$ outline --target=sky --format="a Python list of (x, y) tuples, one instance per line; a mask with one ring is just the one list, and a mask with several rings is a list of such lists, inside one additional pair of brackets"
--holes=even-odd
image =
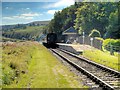
[(43, 21), (50, 20), (54, 17), (54, 13), (57, 11), (61, 11), (64, 8), (74, 4), (74, 0), (56, 0), (53, 2), (53, 0), (52, 1), (52, 2), (2, 2), (2, 23), (0, 23), (0, 24), (4, 25), (19, 24), (23, 24), (35, 21)]

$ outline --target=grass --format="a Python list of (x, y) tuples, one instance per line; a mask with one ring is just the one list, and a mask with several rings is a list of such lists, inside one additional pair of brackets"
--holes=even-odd
[[(93, 49), (91, 50), (86, 50), (83, 52), (83, 56), (91, 60), (104, 65), (113, 69), (120, 71), (119, 66), (120, 68), (120, 60), (119, 62), (118, 58), (120, 55), (115, 56), (111, 55), (108, 53), (101, 51), (97, 49)], [(117, 56), (118, 56), (118, 57), (117, 58)]]
[(38, 37), (41, 35), (44, 29), (43, 30), (44, 26), (28, 26), (24, 29), (14, 29), (11, 31), (4, 32), (4, 36), (10, 38), (22, 39), (23, 37), (27, 39), (30, 39)]
[[(39, 29), (43, 28), (43, 26), (28, 26), (24, 29), (13, 29), (13, 31), (18, 32), (31, 32), (37, 30), (41, 30)], [(8, 32), (9, 32), (9, 31), (8, 30)]]
[[(81, 81), (77, 81), (78, 77), (74, 74), (67, 69), (69, 68), (67, 68), (63, 65), (53, 56), (51, 54), (48, 50), (41, 45), (35, 43), (29, 42), (24, 43), (24, 42), (19, 43), (15, 46), (10, 46), (10, 45), (3, 47), (3, 61), (2, 59), (3, 65), (3, 70), (4, 76), (2, 77), (6, 77), (4, 80), (9, 81), (11, 82), (7, 84), (4, 83), (2, 87), (7, 88), (89, 88), (86, 86), (81, 86), (83, 85), (79, 82), (82, 82), (82, 79)], [(11, 61), (13, 64), (12, 68), (9, 66)], [(16, 76), (16, 70), (19, 71), (18, 76)], [(15, 75), (15, 77), (13, 80), (9, 77), (14, 77)], [(24, 73), (22, 72), (23, 70), (24, 72)], [(5, 79), (7, 78), (7, 80)], [(8, 76), (5, 76), (6, 75)]]
[(43, 26), (29, 26), (25, 29), (16, 29), (15, 32), (22, 33), (35, 33), (33, 32), (37, 31), (41, 32), (43, 28)]
[(5, 42), (7, 41), (18, 42), (22, 42), (26, 40), (15, 39), (11, 38), (2, 37), (2, 39), (0, 39), (0, 40)]
[(27, 66), (30, 61), (32, 52), (33, 48), (34, 49), (31, 44), (27, 43), (25, 46), (25, 43), (12, 43), (10, 42), (4, 45), (3, 46), (2, 62), (2, 67), (3, 75), (2, 80), (3, 78), (3, 84), (8, 85), (12, 83), (12, 81), (13, 81), (22, 74), (27, 72)]
[[(2, 44), (1, 42), (0, 45), (0, 87), (2, 84), (2, 46), (1, 48)], [(0, 88), (1, 90), (1, 86)]]

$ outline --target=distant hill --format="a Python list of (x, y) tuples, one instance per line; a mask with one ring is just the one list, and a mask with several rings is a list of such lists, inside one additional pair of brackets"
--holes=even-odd
[(47, 25), (51, 22), (49, 21), (35, 21), (27, 24), (29, 25), (33, 24), (42, 26)]
[(22, 24), (10, 25), (3, 25), (2, 28), (2, 32), (3, 30), (2, 36), (6, 38), (18, 39), (23, 40), (33, 40), (33, 39), (38, 41), (41, 36), (44, 32), (46, 30), (45, 27), (46, 26), (48, 25), (50, 21), (34, 21), (36, 22), (31, 22), (26, 24)]
[(17, 28), (22, 29), (23, 29), (27, 27), (28, 26), (44, 26), (48, 25), (50, 21), (33, 21), (35, 22), (31, 22), (26, 24), (22, 24), (8, 25), (4, 25), (0, 26), (0, 30), (5, 31), (11, 31), (13, 29), (19, 29)]
[(0, 30), (5, 31), (10, 31), (11, 29), (15, 29), (19, 26), (22, 27), (27, 25), (25, 24), (17, 24), (13, 25), (4, 25), (0, 26)]
[(24, 28), (21, 29), (17, 28), (19, 29), (14, 29), (10, 31), (4, 31), (2, 34), (3, 37), (8, 38), (16, 39), (25, 40), (37, 40), (37, 42), (39, 38), (40, 38), (44, 31), (44, 26), (26, 26), (26, 28), (22, 29)]

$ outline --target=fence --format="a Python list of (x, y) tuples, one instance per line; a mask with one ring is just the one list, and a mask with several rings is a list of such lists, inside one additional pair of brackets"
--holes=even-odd
[(93, 38), (86, 36), (85, 37), (81, 36), (79, 38), (78, 36), (78, 41), (77, 42), (81, 44), (91, 45), (92, 46), (98, 49), (102, 50), (102, 41), (95, 38)]
[(83, 44), (89, 45), (94, 47), (100, 50), (103, 50), (103, 48), (107, 50), (108, 51), (110, 51), (110, 54), (112, 55), (115, 53), (113, 52), (117, 52), (120, 53), (120, 46), (115, 46), (110, 44), (103, 47), (102, 43), (103, 45), (103, 41), (99, 40), (95, 38), (93, 38), (86, 36), (85, 37), (81, 36), (79, 37), (78, 38), (78, 43)]
[[(75, 39), (76, 38), (76, 42), (80, 43), (80, 44), (86, 44), (86, 45), (89, 45), (93, 47), (94, 47), (100, 50), (103, 50), (103, 48), (106, 49), (107, 51), (110, 51), (110, 54), (112, 54), (113, 56), (114, 52), (119, 52), (120, 53), (120, 46), (113, 46), (113, 45), (108, 45), (103, 47), (103, 41), (102, 40), (100, 40), (94, 37), (94, 38), (88, 37), (88, 36), (77, 36), (77, 37), (73, 37), (72, 35), (71, 37), (69, 36), (69, 37), (67, 37), (66, 39), (69, 39), (70, 40), (71, 37)], [(75, 41), (73, 40), (73, 41)], [(64, 38), (65, 39), (65, 38)], [(71, 42), (72, 42), (72, 41)]]
[(109, 52), (110, 50), (110, 54), (113, 55), (115, 51), (116, 52), (119, 52), (120, 54), (120, 46), (115, 46), (110, 44), (105, 46), (104, 45), (104, 49), (108, 50)]

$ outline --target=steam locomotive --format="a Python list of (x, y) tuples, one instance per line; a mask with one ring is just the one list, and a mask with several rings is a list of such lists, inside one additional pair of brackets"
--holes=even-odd
[(53, 45), (54, 44), (57, 42), (57, 34), (53, 33), (49, 33), (48, 35), (47, 33), (47, 44)]
[(55, 33), (51, 33), (47, 34), (46, 40), (47, 38), (47, 43), (44, 43), (42, 44), (48, 48), (57, 48), (58, 47), (57, 42), (57, 34)]

